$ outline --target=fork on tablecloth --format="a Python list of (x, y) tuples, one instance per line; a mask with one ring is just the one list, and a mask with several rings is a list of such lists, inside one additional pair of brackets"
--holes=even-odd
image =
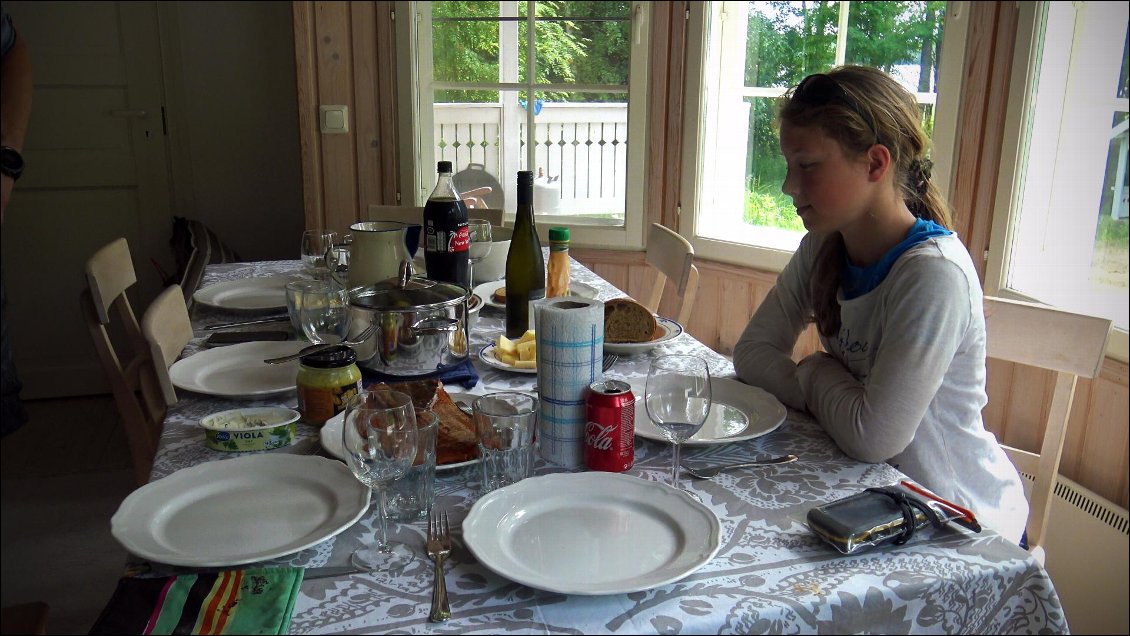
[(446, 587), (443, 565), (445, 559), (450, 553), (451, 545), (450, 530), (446, 511), (441, 513), (434, 509), (429, 513), (427, 542), (426, 547), (428, 556), (435, 562), (435, 578), (433, 588), (431, 611), (428, 619), (433, 622), (440, 622), (448, 620), (451, 615)]

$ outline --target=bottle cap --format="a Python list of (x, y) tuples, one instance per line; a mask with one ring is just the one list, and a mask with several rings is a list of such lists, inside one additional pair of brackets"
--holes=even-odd
[(437, 164), (437, 173), (452, 173), (452, 163), (449, 161), (439, 161)]
[(549, 229), (548, 237), (550, 241), (570, 241), (570, 230), (566, 227), (553, 227)]
[(317, 353), (304, 356), (300, 359), (300, 364), (308, 367), (324, 369), (340, 368), (355, 363), (357, 359), (357, 354), (348, 346), (344, 345), (340, 345), (336, 347)]

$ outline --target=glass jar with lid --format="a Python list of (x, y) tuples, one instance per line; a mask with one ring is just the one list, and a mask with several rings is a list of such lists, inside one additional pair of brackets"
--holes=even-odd
[(320, 426), (333, 416), (343, 411), (349, 400), (360, 391), (362, 380), (360, 369), (356, 363), (357, 355), (349, 346), (341, 345), (334, 348), (302, 357), (296, 380), (298, 399), (298, 408), (302, 416), (302, 421), (313, 425)]

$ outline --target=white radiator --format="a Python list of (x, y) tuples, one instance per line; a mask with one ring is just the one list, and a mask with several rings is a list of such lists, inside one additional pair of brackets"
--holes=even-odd
[(1130, 611), (1126, 602), (1130, 591), (1130, 548), (1128, 511), (1061, 475), (1055, 488), (1045, 545), (1046, 567), (1063, 605), (1070, 630), (1075, 634), (1130, 634)]

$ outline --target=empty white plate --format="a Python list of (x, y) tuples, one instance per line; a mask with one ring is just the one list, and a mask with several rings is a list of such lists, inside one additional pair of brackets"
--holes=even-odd
[(621, 474), (601, 472), (554, 474), (529, 478), (480, 497), (463, 523), (463, 541), (479, 562), (502, 577), (539, 589), (567, 594), (588, 595), (621, 594), (651, 589), (678, 581), (710, 561), (720, 547), (720, 525), (715, 513), (685, 492), (660, 483)]
[(271, 395), (295, 390), (299, 363), (297, 359), (281, 364), (266, 364), (263, 360), (297, 353), (310, 343), (300, 341), (251, 342), (204, 350), (174, 363), (169, 370), (171, 380), (175, 387), (201, 393), (226, 397)]
[(184, 469), (141, 487), (128, 495), (110, 521), (112, 534), (129, 552), (161, 563), (189, 566), (222, 566), (249, 563), (291, 554), (336, 535), (356, 522), (368, 509), (371, 493), (342, 462), (317, 456), (261, 455), (208, 462)]
[[(684, 442), (683, 446), (710, 445), (728, 443), (752, 439), (776, 430), (786, 418), (787, 410), (781, 402), (765, 390), (730, 378), (711, 378), (712, 402), (710, 412), (702, 428), (694, 435)], [(638, 436), (656, 441), (665, 442), (670, 441), (647, 415), (643, 390), (632, 387), (637, 399), (635, 411), (635, 432)]]
[(195, 301), (205, 305), (226, 309), (249, 310), (286, 309), (286, 284), (297, 278), (289, 275), (274, 275), (263, 277), (257, 277), (221, 282), (197, 290), (192, 296)]

